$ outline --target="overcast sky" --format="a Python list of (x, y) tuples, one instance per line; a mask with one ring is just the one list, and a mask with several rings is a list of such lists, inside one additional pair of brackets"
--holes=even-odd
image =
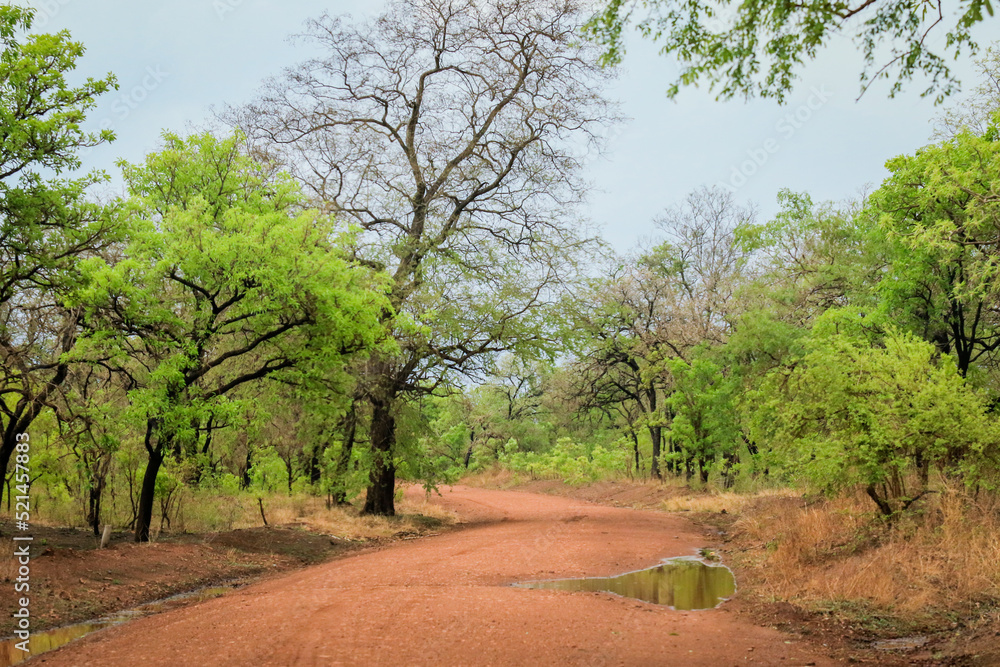
[[(664, 94), (677, 69), (649, 43), (632, 39), (620, 76), (609, 92), (630, 120), (612, 132), (609, 154), (588, 164), (588, 178), (595, 184), (587, 213), (614, 245), (624, 250), (654, 232), (653, 220), (664, 208), (681, 201), (689, 191), (703, 185), (729, 185), (741, 201), (758, 203), (764, 218), (776, 212), (775, 196), (782, 187), (808, 192), (817, 200), (843, 200), (884, 179), (886, 159), (916, 150), (930, 141), (932, 119), (942, 110), (919, 96), (920, 80), (895, 99), (887, 99), (887, 84), (876, 85), (858, 102), (860, 55), (848, 40), (838, 41), (807, 69), (784, 107), (769, 101), (716, 103), (706, 91), (691, 88), (671, 102)], [(290, 44), (286, 36), (300, 31), (305, 20), (323, 13), (362, 15), (379, 11), (379, 0), (178, 0), (144, 3), (133, 0), (32, 0), (28, 4), (38, 9), (35, 32), (67, 28), (88, 49), (79, 71), (92, 76), (115, 72), (121, 89), (103, 100), (91, 117), (94, 123), (114, 128), (119, 140), (85, 155), (85, 164), (116, 174), (115, 159), (137, 161), (156, 146), (162, 129), (182, 131), (210, 120), (212, 108), (249, 101), (263, 79), (305, 58), (303, 47)], [(983, 45), (1000, 38), (1000, 22), (987, 19), (976, 34)], [(956, 66), (967, 89), (975, 84), (970, 60)]]

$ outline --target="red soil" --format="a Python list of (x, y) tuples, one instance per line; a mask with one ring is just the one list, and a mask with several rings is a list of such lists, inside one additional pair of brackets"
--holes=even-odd
[(732, 602), (715, 610), (684, 612), (602, 593), (572, 593), (511, 588), (510, 583), (541, 578), (610, 575), (654, 565), (666, 557), (693, 554), (712, 540), (680, 516), (601, 506), (577, 500), (529, 493), (456, 487), (445, 489), (437, 502), (457, 512), (466, 525), (450, 532), (340, 559), (254, 585), (208, 602), (137, 620), (93, 635), (36, 659), (50, 665), (561, 665), (827, 665), (838, 664), (795, 636), (756, 626), (730, 611)]

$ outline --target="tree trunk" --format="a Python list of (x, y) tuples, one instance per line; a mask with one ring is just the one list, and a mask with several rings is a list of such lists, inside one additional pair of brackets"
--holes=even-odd
[[(48, 398), (55, 389), (63, 383), (68, 373), (69, 365), (61, 362), (57, 367), (55, 375), (49, 380), (39, 392), (29, 398), (29, 394), (24, 394), (11, 411), (7, 412), (8, 417), (0, 446), (0, 505), (3, 500), (3, 483), (7, 476), (9, 462), (18, 442), (17, 435), (25, 433), (44, 407)], [(77, 317), (80, 313), (70, 314), (66, 322), (67, 326), (60, 340), (61, 353), (68, 353), (75, 345)], [(8, 496), (8, 510), (11, 500)], [(8, 495), (10, 490), (8, 485)]]
[(722, 473), (724, 484), (724, 488), (728, 490), (733, 488), (735, 485), (735, 473), (734, 471), (735, 465), (739, 463), (739, 455), (735, 452), (731, 452), (723, 455), (724, 465)]
[(203, 459), (195, 472), (195, 483), (200, 482), (204, 476), (214, 474), (214, 465), (211, 455), (210, 450), (212, 442), (214, 426), (213, 427), (214, 415), (210, 415), (206, 424), (204, 443), (200, 450)]
[(650, 467), (651, 473), (651, 477), (655, 479), (662, 479), (662, 474), (660, 470), (661, 441), (662, 433), (662, 426), (651, 426), (648, 428), (652, 444), (652, 454)]
[(919, 473), (920, 487), (920, 491), (923, 492), (927, 490), (929, 483), (929, 463), (922, 451), (918, 450), (915, 455), (915, 464)]
[(313, 448), (309, 461), (308, 468), (308, 472), (310, 483), (314, 488), (321, 480), (321, 469), (319, 464), (321, 449), (317, 443)]
[(247, 449), (245, 465), (241, 479), (241, 489), (244, 490), (248, 489), (251, 485), (252, 481), (250, 475), (252, 463), (251, 456), (251, 451), (248, 443), (247, 445)]
[(880, 497), (874, 485), (868, 485), (866, 489), (866, 493), (875, 503), (883, 515), (890, 519), (893, 515), (893, 511), (891, 506), (886, 499)]
[[(8, 438), (5, 437), (0, 445), (0, 505), (2, 503), (4, 492), (4, 483), (7, 479), (7, 468), (16, 443), (13, 437), (10, 440), (10, 445), (8, 448)], [(10, 504), (10, 499), (8, 496), (8, 511)]]
[(150, 528), (155, 496), (155, 488), (158, 472), (164, 459), (163, 447), (149, 448), (149, 458), (143, 478), (134, 535), (135, 542), (148, 542), (150, 537)]
[(470, 432), (469, 445), (464, 457), (464, 468), (468, 469), (470, 465), (474, 447), (475, 437), (475, 431), (473, 428)]
[(99, 530), (101, 511), (101, 502), (103, 487), (103, 480), (99, 481), (92, 482), (89, 494), (88, 522), (91, 526), (96, 537), (100, 537), (100, 528)]
[(336, 477), (335, 482), (334, 500), (337, 505), (347, 505), (347, 497), (346, 479), (353, 451), (356, 435), (357, 417), (356, 408), (354, 404), (345, 417), (344, 437), (335, 472)]
[(371, 426), (371, 443), (373, 458), (365, 504), (361, 514), (384, 516), (394, 516), (395, 469), (393, 459), (393, 454), (395, 435), (395, 425), (391, 402), (374, 402)]

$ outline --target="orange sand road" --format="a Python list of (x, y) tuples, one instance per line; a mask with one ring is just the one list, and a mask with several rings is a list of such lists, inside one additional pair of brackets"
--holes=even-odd
[(233, 594), (103, 631), (32, 661), (49, 665), (234, 665), (386, 665), (664, 665), (689, 666), (837, 664), (803, 643), (779, 632), (750, 624), (725, 609), (684, 612), (602, 593), (572, 593), (511, 588), (509, 583), (540, 578), (610, 575), (657, 564), (661, 558), (692, 554), (708, 540), (684, 519), (670, 514), (606, 507), (548, 495), (454, 487), (445, 489), (437, 501), (458, 513), (466, 525), (454, 531), (340, 559), (242, 589)]

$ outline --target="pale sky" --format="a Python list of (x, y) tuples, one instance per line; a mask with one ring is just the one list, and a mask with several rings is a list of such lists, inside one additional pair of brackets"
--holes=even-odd
[[(919, 96), (920, 79), (894, 100), (887, 99), (888, 83), (877, 84), (858, 102), (860, 54), (847, 40), (841, 40), (808, 67), (785, 106), (769, 101), (716, 103), (705, 90), (687, 89), (673, 102), (664, 94), (677, 68), (651, 44), (632, 39), (621, 74), (608, 93), (630, 120), (612, 133), (609, 155), (590, 161), (587, 177), (595, 184), (586, 212), (614, 245), (623, 251), (654, 232), (653, 218), (700, 185), (731, 185), (740, 201), (757, 203), (765, 218), (776, 211), (775, 196), (782, 187), (811, 193), (816, 200), (842, 200), (853, 196), (865, 185), (877, 185), (887, 174), (883, 165), (890, 157), (913, 152), (930, 141), (932, 119), (942, 110)], [(67, 29), (88, 48), (78, 72), (95, 77), (112, 70), (118, 77), (121, 90), (105, 98), (91, 117), (93, 123), (114, 128), (119, 140), (87, 153), (84, 164), (117, 175), (116, 158), (137, 161), (156, 146), (163, 129), (181, 132), (210, 121), (213, 108), (250, 101), (263, 79), (306, 58), (303, 47), (289, 44), (286, 36), (300, 31), (305, 20), (323, 13), (375, 14), (383, 4), (376, 0), (178, 0), (144, 3), (133, 0), (33, 0), (27, 3), (39, 10), (34, 32)], [(983, 46), (1000, 37), (1000, 21), (987, 19), (976, 35)], [(967, 89), (976, 85), (968, 58), (955, 67)]]

